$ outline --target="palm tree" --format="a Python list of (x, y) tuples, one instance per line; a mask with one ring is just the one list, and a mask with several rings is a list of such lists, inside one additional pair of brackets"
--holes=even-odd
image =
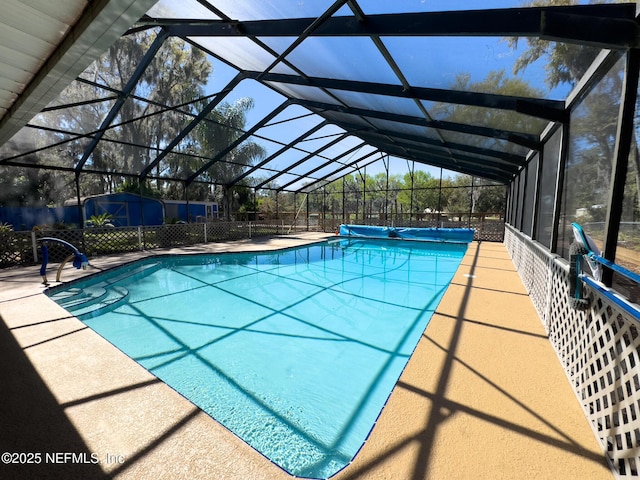
[[(220, 158), (220, 153), (238, 140), (245, 132), (245, 128), (247, 121), (247, 113), (254, 105), (253, 99), (244, 97), (231, 104), (223, 103), (203, 121), (196, 127), (194, 137), (197, 142), (198, 157), (194, 158), (189, 167), (195, 171), (205, 165), (210, 164), (199, 178), (203, 181), (220, 186), (227, 184), (234, 178), (238, 176), (249, 166), (266, 157), (266, 149), (249, 138)], [(224, 188), (221, 194), (227, 218), (233, 209), (238, 208), (237, 199), (232, 189)], [(246, 189), (246, 184), (239, 186)]]

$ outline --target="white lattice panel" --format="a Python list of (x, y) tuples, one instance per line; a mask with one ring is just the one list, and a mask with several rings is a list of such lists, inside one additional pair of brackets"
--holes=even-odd
[(580, 379), (581, 397), (588, 408), (593, 425), (607, 449), (608, 454), (621, 476), (637, 476), (640, 459), (638, 448), (640, 444), (640, 422), (637, 417), (640, 398), (640, 385), (638, 363), (638, 350), (640, 343), (636, 321), (627, 317), (613, 305), (599, 299), (590, 291), (589, 296), (595, 300), (584, 324), (589, 333), (587, 347), (582, 359), (584, 366)]
[[(544, 253), (539, 247), (522, 235), (507, 228), (505, 235), (505, 243), (524, 282), (529, 285), (533, 304), (541, 304), (542, 283), (546, 283), (547, 297), (544, 301), (546, 316), (541, 317), (553, 346), (589, 421), (606, 454), (615, 475), (619, 478), (639, 477), (640, 461), (640, 371), (639, 364), (640, 341), (638, 322), (597, 292), (585, 287), (585, 292), (591, 303), (587, 311), (577, 311), (570, 306), (568, 289), (569, 275), (567, 263), (548, 254), (546, 262), (540, 258)], [(527, 255), (538, 257), (531, 269), (531, 261), (521, 261)], [(547, 273), (543, 276), (538, 270), (546, 263)]]
[(550, 264), (554, 261), (538, 246), (534, 246), (536, 247), (529, 250), (531, 258), (530, 263), (531, 269), (529, 273), (530, 277), (528, 290), (530, 297), (548, 334), (549, 308), (549, 302), (551, 286), (550, 277)]

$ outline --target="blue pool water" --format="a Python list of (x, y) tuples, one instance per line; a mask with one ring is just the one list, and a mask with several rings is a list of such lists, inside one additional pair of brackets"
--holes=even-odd
[(467, 244), (347, 239), (273, 252), (154, 257), (48, 291), (51, 298), (286, 471), (301, 477), (328, 478), (350, 462), (366, 439), (467, 249)]

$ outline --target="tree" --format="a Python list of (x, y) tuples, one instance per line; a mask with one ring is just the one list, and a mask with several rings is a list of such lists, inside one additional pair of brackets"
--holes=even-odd
[(258, 199), (258, 211), (268, 216), (268, 218), (274, 218), (279, 209), (279, 201), (276, 200), (277, 191), (269, 189), (270, 190), (261, 190)]
[(352, 213), (354, 216), (354, 220), (358, 220), (358, 214), (361, 206), (362, 190), (356, 175), (345, 175), (342, 180), (342, 190), (344, 193), (345, 200), (343, 206), (343, 210), (346, 216), (346, 220), (350, 221)]
[(132, 193), (143, 196), (151, 198), (163, 198), (162, 192), (152, 187), (148, 181), (140, 182), (136, 180), (127, 180), (117, 188), (116, 192), (125, 192)]
[(49, 199), (45, 193), (48, 172), (37, 169), (29, 168), (19, 168), (13, 167), (9, 169), (5, 167), (1, 170), (0, 179), (0, 206), (43, 206), (47, 204)]
[[(123, 189), (140, 191), (138, 183), (120, 174), (140, 175), (212, 98), (204, 98), (206, 84), (213, 68), (204, 52), (175, 37), (168, 37), (145, 69), (130, 96), (125, 99), (118, 112), (84, 165), (84, 170), (105, 173), (97, 175), (89, 173), (80, 175), (80, 187), (83, 194), (109, 193)], [(34, 129), (23, 136), (30, 150), (37, 151), (25, 163), (41, 163), (73, 169), (85, 153), (91, 139), (100, 128), (115, 103), (114, 92), (121, 91), (128, 83), (157, 36), (156, 30), (139, 32), (121, 38), (60, 95), (35, 121), (47, 129)], [(232, 103), (222, 103), (154, 167), (155, 187), (144, 181), (142, 188), (174, 198), (185, 198), (184, 184), (162, 181), (161, 177), (188, 178), (244, 133), (247, 112), (254, 106), (251, 98), (242, 98)], [(246, 141), (213, 164), (189, 186), (189, 198), (199, 200), (224, 199), (229, 211), (240, 206), (237, 202), (240, 196), (220, 187), (257, 160), (264, 158), (264, 149), (254, 141)], [(64, 187), (60, 201), (75, 196), (73, 175), (25, 168), (24, 181), (1, 177), (0, 183), (22, 188), (30, 201), (49, 203), (52, 199), (45, 191), (48, 183)]]
[[(181, 39), (172, 37), (167, 39), (142, 76), (133, 93), (144, 100), (128, 96), (116, 117), (85, 164), (85, 169), (106, 172), (100, 175), (90, 174), (81, 175), (80, 184), (83, 194), (95, 194), (116, 191), (124, 178), (116, 172), (139, 173), (178, 132), (191, 117), (176, 111), (170, 111), (168, 107), (190, 102), (203, 95), (203, 88), (211, 71), (211, 65), (203, 52), (190, 46)], [(38, 150), (27, 163), (40, 163), (58, 167), (73, 168), (85, 152), (91, 138), (98, 130), (114, 104), (113, 91), (122, 90), (156, 37), (156, 31), (146, 31), (122, 37), (106, 52), (61, 93), (59, 97), (31, 122), (48, 128), (44, 129), (27, 128), (16, 137), (28, 137), (28, 144), (16, 146), (16, 150)], [(29, 169), (30, 185), (39, 184), (42, 191), (36, 196), (31, 186), (27, 197), (33, 201), (58, 203), (75, 195), (73, 176), (52, 171)], [(55, 185), (57, 192), (46, 193), (48, 183)], [(183, 107), (183, 111), (194, 113), (193, 107)], [(13, 181), (2, 178), (3, 183)]]
[[(515, 132), (542, 132), (548, 121), (511, 111), (447, 103), (438, 103), (432, 108), (433, 114), (437, 118), (451, 122), (469, 125), (479, 125), (500, 130)], [(489, 72), (485, 79), (477, 82), (472, 82), (469, 74), (463, 73), (458, 75), (451, 89), (458, 91), (467, 91), (533, 98), (544, 97), (544, 92), (532, 87), (524, 79), (507, 77), (505, 70)], [(477, 136), (478, 146), (490, 149), (505, 150), (504, 141), (494, 138)], [(509, 150), (514, 148), (509, 142), (506, 148)], [(450, 138), (456, 138), (450, 134)], [(465, 142), (470, 141), (466, 137)]]
[[(568, 161), (568, 175), (566, 184), (565, 205), (566, 212), (570, 213), (577, 207), (591, 209), (595, 216), (601, 216), (601, 210), (597, 212), (591, 207), (607, 195), (602, 190), (604, 184), (607, 188), (613, 159), (612, 147), (615, 143), (615, 133), (617, 114), (612, 109), (617, 110), (619, 104), (622, 76), (616, 75), (614, 66), (613, 74), (602, 80), (583, 102), (584, 107), (575, 109), (572, 121), (573, 152)], [(551, 89), (563, 83), (575, 85), (582, 77), (599, 53), (600, 49), (588, 46), (546, 41), (538, 38), (527, 38), (528, 49), (518, 58), (514, 68), (516, 73), (524, 70), (530, 65), (539, 60), (546, 62), (545, 68), (547, 72), (546, 82)], [(640, 209), (640, 157), (638, 150), (637, 134), (633, 136), (631, 149), (629, 171), (633, 172), (626, 180), (625, 197), (632, 197), (636, 201), (634, 206), (625, 206), (628, 213)], [(575, 0), (536, 0), (527, 2), (525, 6), (538, 6), (572, 5), (579, 3)], [(513, 38), (508, 40), (511, 46), (516, 46), (519, 40)], [(579, 174), (571, 175), (571, 169), (579, 171)], [(625, 204), (629, 205), (629, 200), (625, 199)]]
[[(219, 107), (205, 120), (200, 122), (194, 131), (193, 138), (195, 142), (193, 146), (198, 153), (198, 157), (188, 165), (177, 165), (177, 169), (188, 168), (190, 174), (194, 173), (211, 161), (217, 159), (200, 176), (203, 181), (212, 184), (225, 185), (238, 176), (249, 166), (265, 158), (266, 150), (253, 140), (248, 139), (226, 153), (223, 158), (216, 159), (228, 147), (236, 142), (245, 132), (248, 111), (254, 107), (253, 99), (244, 97), (231, 104), (225, 102)], [(226, 217), (230, 218), (231, 212), (249, 202), (244, 192), (249, 186), (241, 182), (232, 188), (226, 188), (218, 189), (218, 195), (223, 204)], [(256, 205), (252, 205), (244, 207), (255, 209)], [(198, 196), (202, 196), (204, 192), (200, 192)]]
[[(514, 74), (522, 72), (530, 65), (539, 60), (546, 60), (545, 69), (547, 73), (545, 80), (548, 86), (552, 88), (564, 83), (575, 84), (584, 74), (593, 61), (600, 52), (599, 48), (583, 45), (549, 41), (536, 37), (526, 37), (528, 47), (517, 60), (514, 66)], [(562, 6), (575, 5), (582, 2), (576, 0), (534, 0), (523, 3), (524, 7)], [(512, 48), (518, 48), (519, 38), (508, 38), (507, 41)]]
[[(116, 140), (120, 143), (101, 142), (100, 149), (105, 148), (112, 162), (117, 162), (124, 171), (138, 173), (152, 161), (160, 150), (175, 137), (192, 118), (175, 110), (164, 111), (160, 105), (174, 106), (192, 102), (204, 95), (204, 86), (211, 72), (211, 65), (204, 53), (176, 37), (167, 37), (136, 85), (134, 94), (148, 101), (137, 100), (130, 96), (123, 104), (116, 122), (117, 126), (111, 129), (106, 137)], [(144, 56), (156, 38), (156, 31), (143, 31), (120, 38), (94, 65), (93, 73), (99, 82), (118, 90), (122, 90), (142, 61)], [(197, 113), (193, 108), (183, 107), (190, 113)], [(156, 169), (161, 170), (163, 165), (158, 165)]]
[(472, 177), (468, 175), (461, 175), (456, 176), (451, 182), (448, 191), (448, 211), (462, 216), (471, 210), (472, 200), (471, 196), (472, 192), (471, 186), (472, 182)]
[(440, 181), (429, 173), (421, 170), (417, 170), (412, 173), (406, 173), (403, 178), (403, 188), (398, 195), (398, 199), (404, 210), (416, 213), (423, 213), (428, 210), (434, 212), (438, 211), (439, 207), (439, 191)]
[(505, 186), (501, 185), (493, 185), (489, 181), (482, 179), (476, 179), (475, 182), (473, 193), (474, 200), (472, 210), (473, 213), (501, 213), (504, 211), (506, 199), (505, 193)]

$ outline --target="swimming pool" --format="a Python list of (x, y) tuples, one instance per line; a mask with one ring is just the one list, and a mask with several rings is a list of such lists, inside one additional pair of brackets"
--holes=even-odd
[(47, 294), (86, 324), (287, 472), (301, 477), (327, 478), (346, 466), (361, 448), (466, 251), (466, 244), (378, 240), (341, 239), (282, 251), (153, 257), (50, 290)]

